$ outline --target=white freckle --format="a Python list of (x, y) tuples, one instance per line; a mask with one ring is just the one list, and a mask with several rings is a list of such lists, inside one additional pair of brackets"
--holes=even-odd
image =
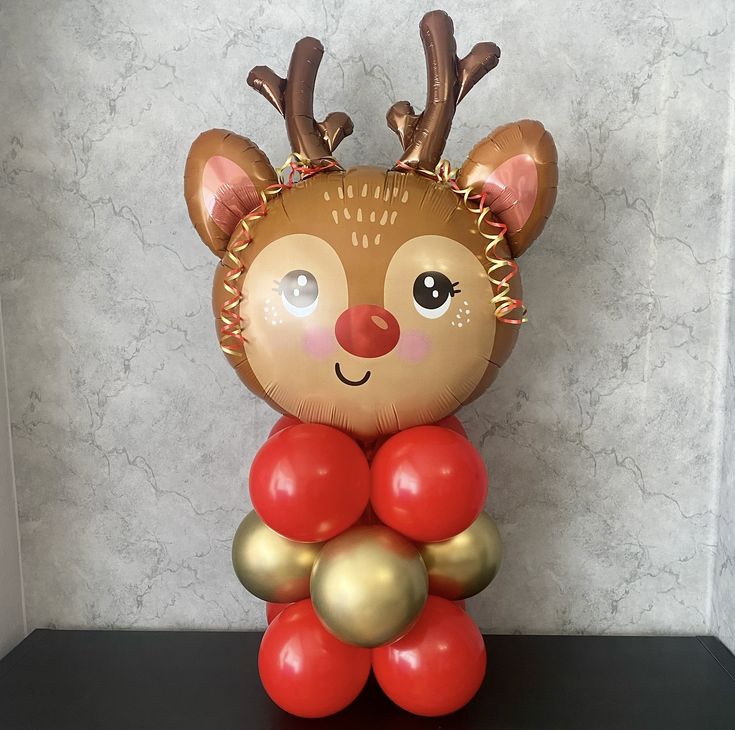
[(467, 317), (466, 323), (468, 324), (470, 323), (470, 319), (468, 318)]
[(466, 301), (462, 302), (465, 304), (463, 305), (468, 305), (468, 302)]
[(357, 234), (353, 230), (352, 235), (352, 243), (354, 246), (358, 246)]
[(424, 280), (424, 285), (428, 288), (433, 288), (435, 283), (434, 277), (430, 276), (426, 276)]
[(388, 211), (384, 211), (380, 221), (380, 225), (383, 226), (385, 225), (388, 217)]
[(363, 219), (362, 214), (362, 209), (360, 208), (358, 208), (357, 213), (357, 220), (358, 222), (362, 222)]
[(370, 222), (375, 222), (376, 217), (376, 213), (375, 211), (371, 211), (370, 218)]
[(460, 328), (464, 325), (461, 322), (456, 325)]
[(376, 186), (374, 193), (374, 197), (375, 199), (379, 199), (380, 195), (380, 187), (378, 186)]
[(451, 323), (452, 326), (455, 326), (456, 323), (453, 321)]
[(393, 211), (391, 214), (390, 219), (391, 226), (395, 221), (397, 216), (397, 211)]
[(272, 321), (273, 326), (274, 325), (276, 324), (276, 320), (274, 318)]
[(457, 314), (456, 317), (456, 319), (461, 319), (461, 315), (459, 314)]
[(353, 198), (354, 193), (353, 189), (351, 185), (349, 185), (347, 189), (347, 194), (348, 198)]
[(368, 248), (369, 243), (368, 242), (368, 238), (367, 234), (363, 234), (362, 239), (362, 244), (363, 248)]
[(362, 187), (361, 192), (361, 197), (366, 197), (367, 195), (368, 186), (366, 182)]
[(330, 198), (329, 194), (326, 190), (324, 193), (324, 200), (329, 202)]
[(338, 224), (339, 220), (338, 219), (338, 212), (335, 210), (332, 211), (332, 216), (335, 223), (336, 224)]
[(266, 302), (266, 304), (270, 304), (271, 300), (269, 299), (267, 299)]
[(342, 188), (341, 187), (337, 189), (338, 195), (338, 196), (340, 199), (344, 199), (344, 192)]
[(350, 220), (351, 218), (349, 211), (346, 207), (343, 212), (346, 220)]
[(392, 193), (393, 197), (397, 197), (399, 190), (396, 188), (394, 188)]
[(406, 203), (408, 199), (409, 195), (408, 191), (406, 189), (403, 194), (401, 198), (401, 202), (404, 203)]
[(389, 188), (386, 188), (384, 192), (383, 200), (386, 201), (388, 201), (390, 197), (391, 191)]
[(375, 245), (379, 245), (380, 244), (381, 234), (377, 234), (375, 237)]

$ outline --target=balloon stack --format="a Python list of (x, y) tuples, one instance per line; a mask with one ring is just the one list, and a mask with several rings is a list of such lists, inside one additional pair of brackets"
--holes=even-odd
[(463, 59), (457, 56), (451, 18), (435, 10), (420, 21), (429, 88), (425, 110), (417, 114), (408, 102), (395, 103), (386, 115), (404, 150), (392, 171), (368, 167), (342, 169), (332, 152), (354, 129), (348, 115), (334, 111), (319, 123), (313, 116), (313, 88), (324, 48), (313, 37), (296, 43), (285, 79), (266, 67), (255, 67), (247, 79), (284, 117), (293, 154), (278, 172), (253, 142), (232, 132), (211, 129), (194, 141), (185, 170), (185, 194), (192, 222), (204, 242), (221, 260), (214, 280), (213, 305), (221, 348), (243, 383), (283, 414), (251, 464), (249, 488), (253, 508), (236, 531), (232, 554), (236, 575), (248, 590), (265, 601), (268, 624), (259, 653), (259, 671), (266, 691), (281, 708), (302, 717), (321, 717), (343, 710), (361, 691), (371, 670), (385, 693), (402, 708), (427, 717), (454, 712), (471, 699), (484, 679), (486, 659), (483, 637), (464, 608), (464, 600), (484, 589), (495, 577), (501, 560), (501, 536), (484, 509), (488, 492), (487, 469), (452, 412), (485, 392), (512, 350), (525, 315), (517, 259), (540, 234), (555, 202), (557, 175), (555, 143), (539, 122), (525, 120), (502, 126), (476, 145), (459, 169), (440, 159), (458, 102), (497, 64), (501, 53), (494, 43), (478, 43)]

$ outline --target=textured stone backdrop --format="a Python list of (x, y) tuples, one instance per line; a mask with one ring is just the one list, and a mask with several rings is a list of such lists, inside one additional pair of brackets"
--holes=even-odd
[[(238, 585), (229, 563), (230, 538), (248, 506), (245, 479), (248, 465), (276, 416), (236, 383), (216, 344), (209, 302), (215, 260), (190, 228), (182, 196), (182, 170), (190, 142), (205, 128), (224, 126), (250, 136), (278, 163), (288, 152), (284, 126), (272, 108), (244, 85), (247, 70), (262, 62), (284, 71), (293, 42), (307, 33), (322, 38), (328, 50), (318, 81), (317, 113), (343, 108), (353, 116), (356, 132), (338, 150), (343, 163), (391, 164), (400, 151), (383, 115), (397, 98), (424, 103), (424, 70), (417, 25), (426, 3), (258, 2), (49, 2), (10, 0), (0, 6), (0, 160), (0, 259), (28, 626), (251, 627), (264, 625), (263, 607)], [(498, 124), (524, 117), (540, 118), (553, 133), (560, 152), (560, 193), (555, 214), (543, 237), (521, 261), (530, 316), (517, 348), (493, 389), (461, 414), (491, 473), (490, 511), (497, 517), (507, 550), (503, 570), (493, 586), (469, 605), (484, 630), (537, 632), (701, 632), (709, 630), (713, 575), (733, 575), (733, 541), (717, 535), (718, 486), (723, 475), (725, 326), (732, 287), (729, 274), (732, 211), (733, 27), (728, 24), (728, 0), (665, 2), (663, 10), (645, 0), (588, 3), (452, 0), (443, 4), (454, 17), (461, 53), (480, 40), (494, 40), (504, 51), (500, 65), (460, 106), (446, 153), (457, 165), (472, 145)], [(720, 625), (733, 621), (733, 601), (721, 600)], [(732, 491), (721, 526), (733, 530)]]

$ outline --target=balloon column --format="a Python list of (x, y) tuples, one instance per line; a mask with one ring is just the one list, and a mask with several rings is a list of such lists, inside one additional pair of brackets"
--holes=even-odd
[(204, 242), (221, 260), (214, 280), (213, 306), (221, 348), (241, 380), (283, 415), (251, 464), (249, 487), (253, 509), (234, 535), (233, 560), (238, 578), (249, 591), (267, 602), (268, 625), (259, 654), (259, 672), (268, 695), (285, 710), (304, 717), (321, 717), (341, 710), (361, 692), (371, 668), (384, 692), (405, 710), (426, 716), (452, 712), (471, 699), (483, 680), (486, 658), (482, 635), (459, 602), (488, 586), (498, 570), (501, 552), (498, 530), (484, 511), (489, 483), (484, 463), (452, 413), (484, 392), (509, 356), (524, 316), (517, 259), (540, 234), (555, 202), (557, 175), (555, 144), (539, 122), (525, 120), (502, 126), (476, 145), (458, 170), (440, 159), (457, 105), (480, 79), (497, 65), (501, 51), (492, 43), (481, 43), (459, 59), (449, 16), (437, 10), (426, 15), (419, 26), (427, 65), (428, 95), (423, 113), (404, 101), (391, 106), (387, 123), (397, 134), (404, 152), (390, 171), (365, 166), (344, 170), (332, 153), (353, 128), (348, 115), (335, 111), (319, 122), (313, 116), (313, 89), (323, 47), (309, 37), (296, 43), (285, 79), (266, 67), (254, 67), (247, 81), (283, 115), (293, 153), (278, 173), (254, 142), (225, 130), (206, 131), (194, 142), (185, 167), (185, 193), (191, 220)]

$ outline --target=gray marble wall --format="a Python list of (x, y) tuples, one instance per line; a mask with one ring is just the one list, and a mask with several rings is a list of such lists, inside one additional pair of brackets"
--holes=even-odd
[[(317, 113), (345, 108), (355, 120), (356, 133), (339, 148), (343, 163), (391, 164), (399, 150), (383, 118), (393, 100), (423, 100), (423, 61), (416, 27), (426, 3), (151, 2), (135, 0), (56, 3), (13, 0), (0, 6), (0, 160), (0, 259), (28, 626), (249, 627), (264, 625), (263, 609), (236, 582), (228, 560), (231, 537), (247, 505), (246, 469), (276, 416), (241, 388), (217, 348), (208, 300), (215, 261), (190, 228), (182, 198), (182, 171), (189, 144), (201, 130), (221, 125), (251, 136), (278, 162), (288, 153), (283, 125), (272, 109), (243, 83), (249, 67), (263, 62), (284, 70), (293, 41), (307, 33), (321, 38), (328, 48), (318, 87)], [(513, 357), (490, 392), (461, 414), (491, 473), (490, 506), (507, 545), (505, 565), (495, 584), (469, 606), (485, 630), (538, 632), (701, 632), (709, 630), (713, 574), (720, 576), (720, 625), (732, 638), (733, 570), (732, 534), (717, 538), (726, 374), (723, 333), (732, 290), (728, 272), (732, 211), (733, 30), (726, 0), (604, 3), (448, 1), (461, 51), (486, 38), (503, 47), (501, 65), (460, 106), (446, 153), (455, 163), (495, 125), (527, 116), (542, 119), (559, 144), (561, 185), (556, 212), (543, 237), (521, 261), (530, 316)], [(732, 485), (718, 527), (733, 533)]]

